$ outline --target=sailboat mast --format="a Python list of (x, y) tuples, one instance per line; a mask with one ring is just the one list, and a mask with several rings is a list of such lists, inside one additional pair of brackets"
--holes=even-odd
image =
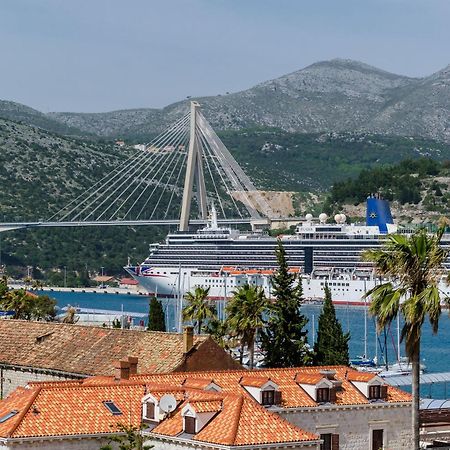
[(364, 280), (364, 327), (364, 358), (367, 358), (367, 353), (368, 355), (367, 348), (367, 306), (366, 287), (366, 281)]

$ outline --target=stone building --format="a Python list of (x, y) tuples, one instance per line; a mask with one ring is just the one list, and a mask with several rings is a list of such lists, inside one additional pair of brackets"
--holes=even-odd
[(81, 379), (94, 375), (113, 375), (113, 361), (132, 355), (140, 360), (140, 371), (145, 373), (156, 372), (239, 369), (240, 365), (208, 336), (194, 336), (192, 327), (186, 327), (184, 335), (175, 333), (149, 332), (46, 322), (36, 322), (0, 319), (0, 398), (4, 398), (19, 386), (24, 386), (31, 381), (43, 381)]
[(118, 422), (142, 428), (142, 433), (146, 441), (157, 449), (229, 450), (243, 448), (250, 450), (274, 449), (357, 450), (402, 449), (410, 447), (411, 400), (410, 395), (386, 384), (384, 380), (373, 374), (366, 374), (344, 367), (312, 367), (247, 371), (174, 372), (169, 374), (136, 374), (136, 358), (115, 362), (115, 375), (93, 377), (78, 381), (30, 383), (26, 388), (19, 388), (0, 404), (0, 450), (19, 449), (53, 450), (66, 449), (98, 450), (101, 443), (106, 443), (110, 434), (119, 431)]

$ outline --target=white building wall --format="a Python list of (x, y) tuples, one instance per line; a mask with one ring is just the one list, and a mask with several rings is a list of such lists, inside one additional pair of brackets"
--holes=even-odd
[(313, 410), (294, 411), (284, 410), (278, 411), (280, 415), (295, 425), (305, 430), (319, 434), (335, 433), (340, 435), (340, 450), (371, 450), (371, 433), (373, 429), (384, 429), (385, 448), (389, 450), (402, 450), (412, 447), (411, 430), (411, 404), (399, 406), (359, 408), (355, 407), (347, 408), (317, 408)]
[(44, 440), (25, 442), (18, 442), (6, 444), (0, 443), (0, 450), (99, 450), (100, 447), (107, 444), (109, 440), (101, 439), (87, 439), (71, 439), (61, 440), (57, 439), (53, 440)]

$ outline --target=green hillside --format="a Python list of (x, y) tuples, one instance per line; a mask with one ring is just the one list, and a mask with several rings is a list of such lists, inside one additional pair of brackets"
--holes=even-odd
[[(253, 129), (222, 132), (221, 136), (232, 153), (258, 187), (263, 189), (300, 192), (295, 198), (304, 196), (305, 192), (326, 192), (334, 184), (329, 207), (350, 201), (356, 203), (367, 190), (368, 169), (394, 163), (406, 158), (415, 159), (425, 155), (440, 160), (450, 159), (450, 146), (430, 140), (349, 133), (338, 134), (334, 133), (311, 134), (289, 133), (276, 129)], [(47, 219), (56, 211), (87, 190), (129, 156), (130, 148), (118, 148), (112, 144), (65, 137), (24, 124), (0, 119), (0, 221), (17, 221)], [(102, 266), (109, 274), (120, 274), (129, 256), (133, 262), (144, 260), (148, 253), (148, 244), (163, 239), (168, 230), (155, 227), (133, 228), (129, 227), (79, 228), (20, 230), (1, 234), (1, 263), (6, 264), (11, 274), (25, 274), (27, 265), (34, 267), (34, 275), (61, 282), (64, 266), (68, 272), (68, 279), (83, 277), (84, 272), (99, 272)], [(421, 206), (429, 203), (437, 190), (432, 187), (432, 193), (421, 200)], [(448, 198), (445, 189), (440, 187), (443, 199)], [(389, 182), (375, 174), (374, 179), (380, 178), (387, 187)], [(430, 187), (424, 186), (419, 189), (421, 194)], [(408, 185), (416, 178), (409, 174)], [(394, 201), (399, 193), (393, 188)], [(384, 167), (379, 173), (388, 173)]]

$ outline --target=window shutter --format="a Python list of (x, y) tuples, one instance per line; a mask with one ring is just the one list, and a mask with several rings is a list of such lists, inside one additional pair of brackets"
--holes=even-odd
[(146, 418), (149, 419), (155, 419), (155, 404), (152, 402), (147, 402), (146, 407)]
[(382, 385), (380, 391), (380, 398), (384, 400), (387, 400), (387, 394), (388, 386), (386, 385)]
[(332, 434), (332, 441), (331, 450), (339, 450), (339, 434)]
[(185, 427), (184, 431), (189, 434), (195, 434), (196, 419), (194, 417), (186, 416), (184, 418), (184, 423)]
[(277, 405), (281, 405), (282, 401), (282, 392), (280, 391), (275, 391), (274, 394), (274, 404)]
[(336, 387), (335, 389), (334, 387), (329, 389), (329, 400), (331, 403), (335, 403), (336, 401)]

